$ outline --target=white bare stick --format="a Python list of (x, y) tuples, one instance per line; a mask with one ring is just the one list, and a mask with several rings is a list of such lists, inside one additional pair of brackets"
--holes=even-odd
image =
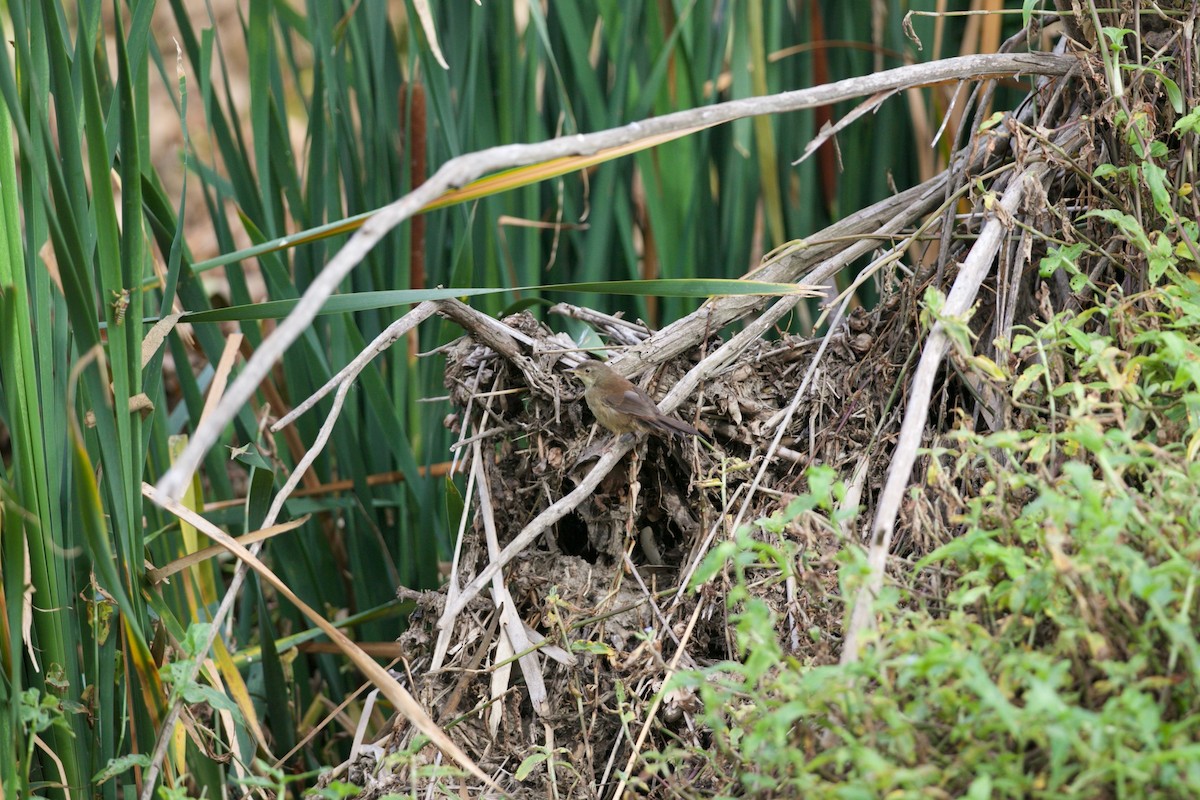
[(300, 481), (302, 477), (327, 444), (349, 391), (358, 375), (376, 355), (437, 310), (436, 303), (424, 302), (390, 326), (323, 387), (291, 413), (272, 426), (272, 430), (276, 430), (309, 408), (334, 385), (338, 386), (333, 405), (321, 427), (317, 437), (299, 461), (281, 489), (276, 495), (268, 512), (266, 525), (273, 525), (286, 501)]
[(270, 428), (272, 432), (277, 432), (310, 409), (322, 398), (335, 388), (344, 382), (352, 381), (376, 355), (384, 351), (412, 329), (437, 311), (437, 304), (432, 301), (424, 301), (390, 325), (382, 332), (350, 362), (320, 388), (291, 411), (273, 424)]
[(199, 425), (185, 450), (157, 484), (162, 495), (178, 499), (202, 460), (286, 349), (306, 330), (329, 296), (387, 233), (451, 188), (461, 187), (490, 172), (562, 157), (594, 154), (602, 150), (752, 116), (800, 110), (881, 92), (946, 81), (1018, 74), (1065, 75), (1078, 61), (1073, 57), (1042, 53), (965, 56), (903, 67), (802, 90), (739, 100), (669, 114), (594, 133), (565, 137), (534, 144), (503, 145), (452, 159), (439, 168), (425, 183), (369, 218), (313, 281), (288, 317), (263, 341), (213, 412)]
[[(886, 483), (880, 498), (868, 552), (868, 575), (854, 602), (841, 657), (842, 664), (857, 661), (861, 637), (874, 623), (874, 602), (883, 588), (886, 560), (904, 492), (908, 484), (927, 419), (936, 373), (951, 343), (944, 326), (939, 320), (932, 328), (913, 377), (908, 396), (908, 403)], [(970, 309), (1003, 241), (1029, 187), (1048, 170), (1045, 162), (1032, 164), (1012, 180), (998, 207), (984, 227), (967, 257), (962, 263), (943, 309), (944, 317), (961, 317)]]
[(349, 377), (339, 385), (329, 412), (322, 424), (315, 439), (300, 459), (273, 500), (266, 517), (268, 525), (273, 525), (286, 501), (291, 495), (308, 469), (323, 450), (329, 439), (339, 417), (346, 398), (353, 385), (353, 378)]
[[(470, 506), (465, 503), (460, 517), (452, 560), (450, 574), (445, 585), (447, 603), (452, 603), (459, 593), (459, 572), (462, 547), (465, 540), (465, 530), (471, 511)], [(453, 630), (452, 626), (446, 626), (439, 631), (431, 661), (430, 672), (435, 672), (441, 669), (450, 646)], [(472, 496), (474, 491), (475, 472), (472, 468), (469, 473), (466, 490), (463, 496), (468, 498)]]
[(565, 515), (576, 508), (581, 502), (591, 495), (618, 462), (632, 446), (632, 441), (627, 442), (616, 439), (580, 484), (572, 491), (544, 510), (495, 556), (491, 558), (489, 564), (453, 599), (448, 597), (446, 607), (438, 623), (439, 628), (446, 629), (451, 625), (459, 612), (486, 587), (491, 580), (509, 562)]
[[(550, 705), (538, 655), (532, 646), (513, 599), (501, 577), (498, 573), (492, 580), (493, 601), (501, 617), (501, 634), (507, 638), (515, 653), (524, 653), (518, 660), (525, 682), (531, 704), (540, 716), (545, 717), (550, 714)], [(473, 445), (472, 466), (476, 479), (476, 487), (479, 503), (478, 513), (484, 527), (489, 557), (494, 559), (500, 552), (489, 483), (484, 464), (482, 447), (478, 439)], [(497, 699), (496, 688), (493, 684), (493, 700)], [(494, 707), (502, 709), (502, 703)]]

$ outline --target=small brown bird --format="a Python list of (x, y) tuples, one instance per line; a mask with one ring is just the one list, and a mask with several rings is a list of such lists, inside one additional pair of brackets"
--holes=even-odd
[(640, 388), (607, 366), (597, 361), (588, 361), (571, 372), (585, 385), (584, 398), (599, 423), (614, 433), (650, 432), (662, 435), (700, 435), (699, 430), (676, 418), (662, 414), (652, 399)]

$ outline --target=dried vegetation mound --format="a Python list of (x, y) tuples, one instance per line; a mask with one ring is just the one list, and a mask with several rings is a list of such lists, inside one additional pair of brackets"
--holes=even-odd
[[(1195, 104), (1195, 47), (1178, 18), (1142, 13), (1139, 68), (1114, 67), (1115, 50), (1100, 58), (1064, 39), (1060, 49), (1075, 60), (1069, 76), (1037, 78), (1028, 99), (1008, 114), (964, 116), (963, 145), (945, 172), (770, 256), (755, 278), (818, 284), (869, 257), (855, 284), (874, 279), (883, 297), (873, 309), (853, 308), (854, 286), (827, 304), (828, 333), (814, 340), (775, 334), (776, 323), (794, 310), (798, 298), (719, 298), (661, 332), (582, 308), (556, 307), (554, 313), (584, 319), (622, 352), (610, 362), (705, 437), (619, 439), (596, 427), (568, 370), (582, 359), (568, 339), (524, 313), (497, 323), (454, 301), (438, 307), (467, 331), (447, 352), (446, 384), (459, 411), (448, 422), (463, 434), (457, 453), (469, 472), (466, 523), (445, 589), (418, 597), (420, 610), (405, 638), (410, 688), (462, 748), (516, 797), (545, 797), (551, 779), (560, 797), (611, 797), (623, 775), (657, 797), (728, 789), (738, 749), (715, 733), (694, 689), (661, 691), (672, 672), (741, 661), (756, 651), (729, 618), (757, 600), (771, 613), (785, 662), (809, 667), (854, 662), (870, 640), (872, 598), (888, 581), (909, 591), (901, 606), (948, 609), (957, 569), (913, 570), (913, 563), (964, 533), (976, 498), (997, 491), (994, 463), (929, 459), (970, 435), (1065, 430), (1071, 423), (1037, 387), (1062, 385), (1079, 365), (1020, 336), (1066, 314), (1086, 318), (1098, 306), (1161, 310), (1147, 293), (1169, 276), (1171, 258), (1196, 259), (1194, 133), (1179, 128), (1181, 103)], [(416, 765), (429, 763), (426, 749), (369, 779), (367, 797), (410, 786)], [(991, 508), (993, 526), (1013, 525), (1034, 494), (1015, 486)], [(799, 752), (829, 747), (828, 729), (796, 724), (788, 735)], [(711, 560), (743, 524), (764, 548), (745, 562), (746, 540)], [(384, 755), (412, 747), (412, 729), (401, 726), (381, 745)], [(669, 769), (640, 756), (670, 746), (683, 753)], [(1072, 454), (1021, 453), (1052, 472)], [(976, 84), (971, 108), (990, 110), (993, 82)], [(935, 725), (917, 747), (932, 761), (942, 751)], [(1121, 400), (1096, 387), (1096, 404), (1118, 415)], [(1094, 328), (1110, 334), (1121, 318), (1096, 314)], [(783, 554), (783, 572), (764, 565), (762, 553)], [(1079, 42), (1093, 36), (1077, 19), (1069, 27)], [(1109, 94), (1114, 73), (1124, 78), (1124, 97)], [(848, 768), (832, 763), (823, 769), (831, 781)], [(853, 580), (838, 574), (849, 563), (859, 571)]]

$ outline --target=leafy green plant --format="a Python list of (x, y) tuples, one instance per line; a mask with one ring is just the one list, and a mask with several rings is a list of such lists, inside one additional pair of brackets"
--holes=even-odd
[[(987, 472), (991, 479), (965, 504), (961, 534), (914, 565), (915, 572), (937, 568), (958, 576), (943, 608), (923, 604), (908, 590), (898, 607), (885, 606), (879, 636), (860, 662), (846, 665), (804, 665), (783, 654), (775, 620), (760, 600), (746, 599), (751, 566), (755, 583), (786, 578), (789, 562), (743, 537), (714, 551), (705, 579), (728, 563), (735, 581), (729, 594), (741, 660), (677, 676), (670, 688), (688, 688), (704, 699), (702, 719), (717, 755), (710, 768), (727, 791), (756, 796), (908, 796), (934, 790), (967, 797), (1030, 797), (1118, 793), (1128, 796), (1186, 796), (1200, 790), (1197, 696), (1200, 691), (1200, 646), (1193, 621), (1200, 547), (1191, 535), (1200, 525), (1193, 494), (1200, 470), (1185, 451), (1197, 432), (1191, 339), (1200, 336), (1199, 317), (1181, 319), (1187, 332), (1161, 331), (1154, 309), (1125, 315), (1108, 338), (1094, 333), (1107, 314), (1067, 315), (1015, 342), (1031, 353), (1035, 339), (1050, 361), (1072, 360), (1075, 378), (1058, 384), (1026, 380), (1018, 396), (1042, 421), (1020, 435), (958, 432), (955, 446), (942, 452), (952, 474)], [(1194, 293), (1198, 287), (1189, 282), (1163, 294)]]

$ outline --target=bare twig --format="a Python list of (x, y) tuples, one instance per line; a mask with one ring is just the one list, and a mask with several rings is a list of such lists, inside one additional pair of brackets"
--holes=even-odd
[[(525, 682), (531, 704), (540, 716), (548, 716), (550, 709), (546, 688), (539, 659), (529, 639), (512, 597), (498, 573), (492, 581), (493, 601), (501, 616), (501, 629), (514, 653), (521, 653), (518, 660)], [(478, 439), (473, 444), (472, 466), (476, 479), (476, 489), (479, 502), (478, 514), (483, 524), (489, 557), (495, 558), (500, 551), (488, 478), (486, 474), (481, 444)], [(503, 707), (501, 703), (493, 707), (493, 723), (491, 727), (494, 735), (499, 720), (498, 713)], [(493, 699), (502, 694), (493, 683)]]
[[(553, 382), (530, 356), (526, 355), (526, 351), (535, 351), (538, 341), (524, 333), (455, 299), (438, 301), (438, 313), (457, 323), (477, 340), (505, 358), (522, 372), (528, 386), (538, 389), (547, 396), (556, 396)], [(568, 352), (553, 361), (561, 360), (570, 367), (576, 366), (586, 360), (583, 356)]]
[(402, 317), (391, 324), (382, 332), (350, 362), (320, 388), (271, 426), (272, 432), (277, 432), (314, 406), (318, 401), (339, 385), (352, 381), (377, 354), (381, 353), (430, 316), (437, 310), (437, 304), (431, 301), (426, 301), (419, 304)]
[(494, 557), (456, 597), (447, 597), (446, 607), (438, 623), (439, 628), (446, 630), (450, 628), (458, 614), (508, 563), (564, 516), (575, 509), (579, 504), (593, 493), (600, 483), (632, 446), (632, 441), (617, 439), (601, 456), (595, 465), (576, 488), (543, 511)]
[(618, 315), (607, 314), (593, 309), (566, 303), (557, 303), (549, 309), (549, 313), (564, 316), (582, 321), (605, 332), (610, 341), (622, 345), (631, 345), (643, 341), (651, 335), (651, 331), (644, 323), (627, 320)]
[[(883, 586), (885, 565), (901, 501), (910, 477), (925, 426), (937, 370), (951, 343), (943, 324), (940, 320), (932, 328), (909, 389), (908, 404), (886, 483), (880, 499), (868, 553), (869, 574), (853, 605), (841, 659), (843, 664), (857, 660), (861, 637), (874, 621), (873, 605)], [(960, 317), (969, 310), (1007, 232), (1012, 217), (1019, 208), (1032, 182), (1039, 180), (1048, 168), (1043, 161), (1031, 165), (1010, 184), (999, 205), (999, 209), (985, 226), (967, 258), (962, 263), (943, 310), (945, 317)]]

